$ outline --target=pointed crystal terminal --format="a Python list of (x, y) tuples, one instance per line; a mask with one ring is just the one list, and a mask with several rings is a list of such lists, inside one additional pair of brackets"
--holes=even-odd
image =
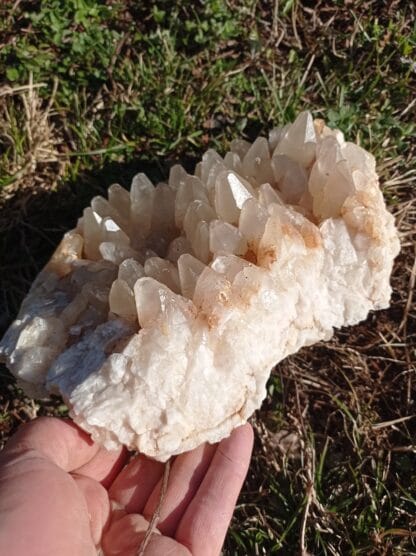
[(295, 162), (285, 155), (276, 154), (273, 158), (271, 163), (273, 170), (275, 181), (284, 201), (291, 204), (297, 204), (308, 189), (308, 176), (305, 168), (298, 163)]
[(183, 236), (179, 236), (172, 241), (169, 246), (167, 253), (166, 258), (173, 263), (177, 262), (181, 255), (192, 252), (192, 247), (188, 239)]
[[(150, 230), (152, 217), (155, 193), (155, 188), (152, 183), (145, 174), (139, 173), (133, 179), (130, 192), (131, 200), (130, 219), (133, 239), (136, 235), (140, 238), (148, 235)], [(133, 246), (137, 243), (133, 240)]]
[(209, 204), (209, 202), (205, 188), (200, 179), (194, 176), (189, 176), (179, 187), (175, 201), (175, 223), (178, 228), (182, 227), (184, 218), (187, 210), (190, 203), (196, 200), (204, 201), (205, 203)]
[(341, 153), (344, 159), (346, 160), (351, 171), (360, 170), (365, 176), (376, 172), (376, 162), (374, 156), (369, 153), (359, 146), (351, 142), (347, 142), (341, 146)]
[(62, 277), (68, 274), (72, 271), (72, 264), (80, 259), (82, 255), (84, 244), (84, 240), (82, 236), (74, 231), (71, 231), (66, 233), (51, 258), (47, 265), (48, 269)]
[(206, 265), (209, 261), (210, 257), (209, 240), (209, 224), (205, 221), (200, 221), (197, 225), (190, 239), (193, 251), (196, 257), (200, 260)]
[(264, 233), (260, 241), (257, 254), (257, 259), (259, 266), (270, 269), (278, 259), (280, 253), (280, 249), (282, 238), (282, 227), (280, 218), (276, 217), (271, 217), (267, 220)]
[(178, 190), (180, 186), (184, 184), (189, 175), (181, 165), (177, 164), (172, 166), (169, 173), (169, 178), (168, 183), (171, 188), (175, 190)]
[(96, 214), (102, 218), (109, 217), (115, 221), (121, 228), (127, 229), (128, 225), (128, 219), (126, 219), (125, 215), (121, 215), (116, 209), (115, 207), (111, 205), (108, 201), (101, 196), (95, 196), (91, 201), (91, 207)]
[(219, 274), (207, 266), (199, 276), (195, 289), (193, 299), (195, 306), (201, 310), (201, 311), (209, 314), (211, 312), (213, 305), (219, 304), (222, 308), (229, 302), (231, 294), (231, 284), (224, 276)]
[(260, 204), (256, 199), (252, 198), (245, 202), (241, 211), (239, 222), (239, 228), (240, 232), (247, 242), (248, 250), (251, 250), (252, 258), (255, 259), (258, 245), (264, 233), (265, 226), (268, 219), (268, 214), (267, 209)]
[(269, 133), (268, 139), (269, 147), (269, 148), (272, 153), (275, 149), (280, 140), (283, 135), (282, 130), (283, 132), (283, 128), (279, 127), (277, 127), (272, 129)]
[(113, 219), (109, 217), (105, 217), (101, 222), (101, 236), (104, 242), (109, 242), (122, 244), (128, 246), (130, 243), (130, 239), (128, 235), (123, 231)]
[(201, 261), (189, 254), (183, 254), (178, 260), (178, 265), (179, 277), (182, 295), (188, 299), (192, 299), (194, 294), (196, 284), (200, 275), (206, 267)]
[(202, 162), (198, 162), (195, 167), (195, 170), (194, 175), (200, 179), (203, 179), (201, 178), (202, 172)]
[(235, 139), (231, 141), (230, 148), (231, 151), (239, 156), (240, 160), (243, 160), (251, 145), (249, 142), (242, 139)]
[(222, 157), (213, 149), (209, 149), (202, 157), (201, 168), (201, 181), (207, 185), (209, 181), (215, 180), (215, 175), (218, 170), (218, 167), (222, 168), (224, 165), (224, 161)]
[(152, 278), (145, 277), (138, 280), (134, 288), (134, 293), (138, 318), (140, 327), (146, 329), (151, 329), (154, 325), (162, 320), (164, 324), (162, 332), (166, 331), (166, 326), (183, 326), (189, 323), (194, 317), (194, 313), (192, 307), (189, 302), (172, 292), (169, 288)]
[(236, 227), (226, 222), (219, 220), (215, 220), (210, 223), (210, 251), (213, 253), (227, 253), (239, 255), (244, 255), (247, 250), (247, 242)]
[(138, 253), (126, 244), (109, 242), (103, 242), (99, 244), (99, 252), (101, 256), (104, 260), (109, 261), (117, 265), (121, 264), (125, 259), (132, 258), (138, 258)]
[(266, 207), (274, 203), (283, 205), (284, 201), (280, 195), (270, 184), (267, 183), (260, 186), (259, 191), (259, 200), (260, 204)]
[(219, 255), (215, 257), (210, 266), (214, 271), (225, 276), (232, 283), (238, 273), (248, 266), (251, 266), (251, 263), (246, 260), (234, 255), (228, 254), (230, 255)]
[(343, 158), (340, 146), (334, 137), (331, 136), (324, 139), (319, 146), (319, 155), (310, 172), (308, 186), (313, 202), (313, 212), (322, 219), (339, 216), (343, 204), (347, 197), (355, 193), (355, 187), (349, 164)]
[(146, 192), (150, 193), (154, 192), (155, 188), (153, 184), (149, 178), (143, 173), (137, 173), (133, 178), (130, 191), (131, 201), (133, 203), (141, 203), (144, 199), (143, 194)]
[(124, 259), (120, 264), (118, 272), (118, 278), (125, 282), (132, 290), (137, 280), (145, 275), (144, 267), (136, 260), (132, 258)]
[(108, 192), (108, 196), (109, 204), (116, 209), (117, 213), (121, 215), (129, 215), (130, 211), (130, 195), (128, 191), (118, 184), (114, 184), (109, 187)]
[(227, 168), (235, 172), (240, 175), (243, 175), (244, 171), (242, 162), (238, 154), (237, 154), (233, 152), (228, 152), (225, 157), (224, 159), (224, 163)]
[(215, 187), (215, 208), (217, 213), (223, 220), (232, 224), (237, 224), (242, 206), (247, 199), (256, 196), (253, 188), (247, 181), (240, 177), (234, 172), (231, 171), (221, 172), (217, 179)]
[(310, 166), (315, 159), (316, 153), (316, 136), (315, 129), (312, 117), (309, 112), (303, 112), (298, 116), (293, 124), (289, 127), (284, 135), (279, 142), (275, 150), (274, 154), (280, 154), (285, 155), (297, 162), (306, 168)]
[(177, 267), (169, 261), (159, 257), (151, 257), (145, 261), (144, 270), (146, 275), (155, 279), (169, 287), (174, 292), (179, 293), (180, 289), (179, 277)]
[(109, 296), (109, 308), (111, 312), (120, 317), (127, 320), (136, 320), (137, 316), (134, 296), (132, 290), (124, 280), (120, 279), (116, 279), (112, 284)]
[(83, 223), (84, 245), (85, 254), (88, 259), (96, 260), (100, 259), (99, 246), (102, 240), (102, 231), (101, 227), (102, 217), (90, 207), (87, 207), (83, 213)]
[(216, 217), (215, 213), (211, 206), (207, 203), (199, 200), (194, 200), (188, 207), (184, 220), (183, 226), (185, 233), (188, 238), (192, 239), (198, 225), (201, 221), (208, 223)]
[(260, 185), (264, 183), (274, 183), (274, 176), (272, 171), (269, 147), (267, 139), (262, 137), (258, 137), (248, 150), (243, 161), (243, 172), (245, 177), (250, 181)]

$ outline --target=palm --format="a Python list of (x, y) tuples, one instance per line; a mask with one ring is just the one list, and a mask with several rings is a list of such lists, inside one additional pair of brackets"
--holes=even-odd
[[(0, 552), (14, 556), (29, 553), (35, 556), (54, 554), (66, 555), (93, 556), (99, 554), (97, 547), (101, 546), (106, 556), (136, 555), (159, 501), (164, 465), (141, 456), (135, 457), (126, 465), (127, 454), (123, 452), (111, 453), (98, 448), (74, 424), (54, 419), (40, 419), (21, 429), (2, 454), (0, 470), (0, 514), (3, 518), (0, 527)], [(205, 445), (178, 457), (173, 462), (156, 532), (150, 539), (145, 552), (146, 556), (165, 554), (175, 555), (214, 556), (219, 554), (238, 494), (247, 471), (252, 445), (252, 428), (248, 425), (236, 430), (230, 438), (215, 446)]]

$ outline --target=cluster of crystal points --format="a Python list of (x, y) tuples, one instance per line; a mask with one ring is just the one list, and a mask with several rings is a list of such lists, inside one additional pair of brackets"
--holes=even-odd
[(321, 339), (330, 339), (334, 328), (364, 320), (370, 310), (387, 307), (390, 296), (389, 276), (400, 245), (392, 217), (387, 211), (378, 185), (374, 157), (356, 145), (345, 141), (342, 133), (302, 112), (293, 124), (272, 131), (268, 139), (260, 137), (252, 144), (237, 138), (224, 158), (212, 150), (207, 151), (191, 176), (179, 165), (172, 167), (168, 182), (154, 186), (143, 173), (134, 177), (130, 192), (115, 184), (108, 189), (108, 199), (95, 197), (73, 231), (66, 234), (49, 263), (36, 279), (17, 317), (0, 344), (0, 354), (26, 390), (36, 396), (51, 392), (62, 394), (75, 421), (110, 449), (122, 444), (160, 460), (193, 448), (204, 441), (217, 442), (246, 420), (261, 405), (271, 368), (286, 356)]

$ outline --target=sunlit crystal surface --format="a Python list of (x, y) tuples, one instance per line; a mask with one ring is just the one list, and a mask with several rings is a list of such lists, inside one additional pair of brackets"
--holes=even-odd
[(271, 368), (286, 356), (309, 344), (331, 337), (335, 328), (356, 323), (366, 318), (368, 311), (388, 307), (391, 291), (389, 282), (393, 261), (399, 250), (397, 231), (380, 192), (373, 156), (305, 112), (293, 124), (272, 130), (268, 139), (259, 137), (253, 144), (236, 138), (223, 158), (211, 148), (190, 176), (179, 164), (171, 168), (168, 182), (154, 186), (143, 173), (134, 177), (130, 192), (115, 184), (109, 188), (108, 199), (95, 196), (74, 230), (67, 233), (51, 259), (35, 281), (17, 316), (0, 344), (0, 355), (29, 395), (40, 396), (51, 392), (62, 394), (74, 420), (109, 449), (123, 444), (162, 461), (206, 441), (215, 443), (246, 421), (262, 402)]

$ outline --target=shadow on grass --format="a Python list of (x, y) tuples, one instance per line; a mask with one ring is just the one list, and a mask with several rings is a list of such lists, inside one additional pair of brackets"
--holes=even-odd
[[(75, 182), (69, 181), (61, 185), (55, 190), (25, 189), (13, 196), (3, 207), (0, 212), (0, 338), (16, 315), (22, 301), (37, 274), (48, 260), (65, 232), (74, 227), (84, 208), (89, 205), (91, 198), (104, 193), (111, 184), (118, 183), (129, 189), (133, 175), (143, 171), (155, 183), (167, 179), (170, 167), (178, 161), (172, 160), (160, 161), (136, 160), (129, 163), (111, 163), (97, 170), (82, 174)], [(189, 172), (195, 166), (196, 160), (189, 158), (179, 161)]]

